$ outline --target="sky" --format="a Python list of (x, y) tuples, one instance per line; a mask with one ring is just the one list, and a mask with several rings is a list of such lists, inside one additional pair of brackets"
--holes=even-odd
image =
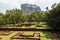
[(0, 12), (5, 13), (6, 11), (6, 10), (10, 9), (17, 8), (21, 9), (21, 4), (26, 4), (24, 3), (30, 4), (34, 4), (40, 7), (42, 11), (43, 11), (47, 10), (44, 8), (49, 7), (50, 10), (51, 8), (50, 9), (51, 5), (53, 5), (55, 3), (59, 3), (60, 1), (60, 0), (0, 0)]

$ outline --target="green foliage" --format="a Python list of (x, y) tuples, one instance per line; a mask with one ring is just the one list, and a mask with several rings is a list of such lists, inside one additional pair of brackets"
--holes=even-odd
[[(16, 8), (16, 9), (7, 10), (5, 14), (1, 13), (0, 14), (0, 25), (4, 24), (13, 24), (15, 26), (17, 24), (19, 24), (23, 22), (39, 22), (39, 23), (43, 21), (45, 21), (45, 15), (46, 17), (45, 12), (43, 12), (37, 11), (31, 14), (25, 15), (24, 14), (22, 10)], [(36, 25), (39, 26), (40, 28), (40, 25)], [(9, 25), (7, 25), (7, 26), (8, 26)]]
[[(56, 4), (53, 4), (51, 8), (52, 8), (50, 11), (48, 7), (45, 8), (48, 10), (44, 11), (37, 11), (31, 14), (25, 15), (24, 16), (24, 12), (22, 10), (15, 8), (16, 9), (7, 10), (5, 14), (1, 13), (0, 14), (0, 25), (7, 24), (14, 24), (12, 25), (23, 23), (21, 22), (47, 22), (48, 25), (49, 26), (52, 28), (59, 29), (60, 27), (60, 3), (58, 4), (54, 3)], [(40, 27), (41, 26), (48, 26), (46, 25), (45, 24), (47, 23), (43, 24), (45, 23), (40, 23), (42, 24), (36, 25)]]
[(47, 20), (48, 18), (47, 23), (51, 28), (57, 29), (60, 29), (60, 3), (58, 4), (53, 6), (51, 10), (49, 12), (47, 16)]
[(39, 11), (37, 11), (29, 15), (28, 16), (28, 22), (39, 22), (44, 21), (45, 17), (44, 19), (44, 13)]
[(7, 23), (11, 24), (15, 24), (18, 23), (23, 22), (23, 17), (24, 15), (22, 10), (18, 9), (14, 9), (10, 10), (7, 10), (6, 13), (5, 17), (7, 18)]
[(2, 13), (0, 13), (0, 25), (3, 24), (5, 24), (4, 14)]

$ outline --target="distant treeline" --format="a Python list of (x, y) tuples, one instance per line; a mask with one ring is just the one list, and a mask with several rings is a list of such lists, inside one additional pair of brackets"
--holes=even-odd
[(51, 10), (50, 11), (48, 7), (46, 7), (46, 11), (40, 12), (42, 11), (37, 11), (30, 14), (26, 15), (25, 14), (22, 10), (15, 8), (16, 9), (6, 10), (5, 15), (4, 13), (0, 13), (0, 25), (11, 24), (15, 25), (16, 24), (24, 22), (47, 22), (47, 26), (48, 25), (53, 28), (60, 28), (60, 3), (56, 4), (56, 3), (51, 6)]

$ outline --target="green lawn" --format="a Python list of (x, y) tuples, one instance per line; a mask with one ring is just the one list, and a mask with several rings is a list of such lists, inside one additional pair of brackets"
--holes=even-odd
[[(46, 32), (36, 31), (12, 31), (14, 32), (10, 34), (5, 36), (4, 34), (4, 36), (0, 35), (0, 38), (3, 38), (0, 40), (12, 40), (10, 38), (14, 36), (15, 35), (20, 32), (24, 32), (25, 35), (33, 35), (34, 32), (39, 33), (40, 33), (40, 37), (41, 35), (40, 39), (43, 40), (51, 40), (51, 33), (50, 32)], [(18, 38), (18, 40), (19, 40), (19, 39)]]
[[(0, 38), (3, 38), (1, 40), (11, 40), (11, 37), (12, 37), (18, 33), (20, 32), (24, 32), (25, 35), (33, 35), (33, 33), (37, 32), (37, 33), (40, 33), (40, 36), (42, 36), (40, 37), (41, 40), (53, 40), (51, 39), (51, 33), (50, 32), (42, 32), (42, 31), (13, 31), (11, 34), (8, 35), (0, 35)], [(46, 24), (46, 22), (40, 22), (40, 23), (37, 23), (37, 22), (30, 22), (31, 24), (35, 24), (35, 25), (32, 25), (27, 27), (25, 26), (23, 26), (19, 28), (40, 28), (40, 29), (47, 29), (48, 28), (48, 25)], [(7, 28), (16, 28), (17, 27), (11, 24), (7, 24), (5, 27)], [(18, 40), (25, 40), (25, 39), (18, 39)], [(29, 22), (25, 22), (25, 23), (29, 23)], [(38, 24), (38, 26), (36, 26)], [(27, 40), (27, 39), (26, 39)], [(30, 39), (29, 40), (30, 40)]]
[(44, 29), (48, 29), (50, 27), (45, 23), (47, 22), (25, 22), (26, 25), (26, 23), (29, 24), (34, 24), (36, 25), (27, 26), (23, 26), (25, 25), (21, 26), (18, 27), (17, 25), (19, 24), (14, 25), (12, 24), (8, 24), (5, 26), (2, 27), (7, 28), (37, 28)]

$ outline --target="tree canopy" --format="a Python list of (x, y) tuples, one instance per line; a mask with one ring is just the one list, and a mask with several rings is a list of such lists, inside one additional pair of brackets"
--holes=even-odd
[(47, 16), (48, 20), (47, 19), (47, 23), (51, 28), (56, 29), (60, 29), (60, 3), (56, 5), (56, 4), (53, 5), (51, 10), (49, 10), (49, 12)]

